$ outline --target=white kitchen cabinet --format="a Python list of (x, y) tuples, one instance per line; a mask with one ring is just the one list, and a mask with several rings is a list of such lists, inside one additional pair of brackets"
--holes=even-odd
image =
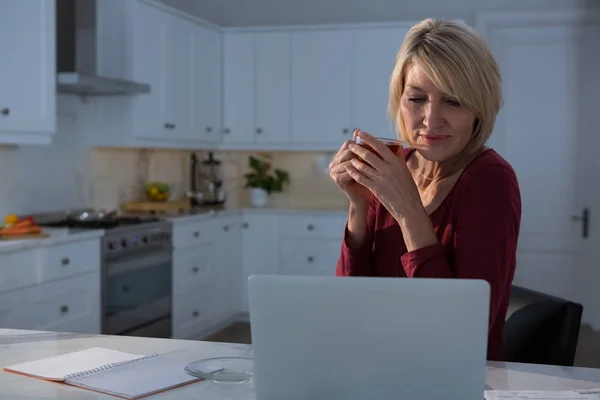
[(358, 128), (379, 136), (396, 138), (396, 131), (388, 115), (389, 81), (395, 62), (396, 55), (407, 31), (412, 24), (403, 23), (389, 26), (371, 27), (360, 27), (345, 29), (313, 30), (294, 32), (292, 38), (292, 57), (294, 66), (292, 80), (292, 106), (294, 111), (292, 121), (292, 135), (293, 143), (316, 148), (326, 148), (337, 150), (343, 141), (352, 138), (353, 130)]
[(285, 31), (276, 32), (242, 32), (224, 33), (224, 86), (223, 135), (221, 148), (259, 148), (267, 146), (290, 144), (291, 140), (290, 122), (291, 118), (291, 33)]
[(173, 231), (173, 337), (185, 339), (200, 338), (220, 329), (234, 320), (239, 310), (241, 268), (240, 249), (240, 217), (235, 215), (225, 216), (210, 215), (184, 221), (174, 220)]
[(352, 70), (353, 91), (351, 108), (353, 119), (353, 123), (356, 127), (379, 137), (396, 138), (397, 134), (394, 124), (388, 114), (389, 90), (389, 80), (394, 67), (397, 53), (404, 38), (411, 24), (404, 24), (396, 26), (356, 29), (354, 36)]
[(241, 312), (248, 313), (248, 300), (247, 281), (250, 275), (267, 274), (277, 274), (279, 265), (279, 252), (278, 215), (275, 213), (253, 212), (244, 212), (242, 226), (242, 257), (243, 259)]
[(411, 23), (364, 27), (288, 29), (261, 31), (227, 31), (224, 35), (224, 78), (223, 139), (219, 147), (224, 149), (337, 150), (343, 141), (351, 138), (354, 128), (360, 128), (379, 136), (396, 137), (395, 129), (388, 115), (389, 80), (400, 45)]
[(354, 32), (348, 28), (338, 30), (311, 30), (292, 32), (292, 65), (294, 66), (292, 76), (292, 138), (294, 143), (309, 145), (329, 145), (333, 148), (338, 148), (344, 140), (351, 138), (354, 127), (351, 109), (353, 93), (352, 86), (353, 40)]
[(304, 214), (283, 215), (279, 216), (279, 229), (280, 237), (279, 248), (280, 254), (279, 273), (286, 275), (334, 276), (337, 261), (340, 255), (341, 243), (347, 218), (343, 213), (332, 214), (326, 213)]
[(0, 327), (8, 328), (90, 333), (99, 334), (101, 330), (100, 276), (101, 264), (101, 249), (99, 237), (48, 246), (10, 252), (4, 252), (0, 254), (0, 315)]
[(188, 339), (206, 337), (238, 319), (245, 319), (249, 311), (247, 281), (250, 275), (273, 274), (326, 276), (335, 276), (335, 267), (340, 251), (342, 238), (347, 216), (345, 212), (316, 212), (265, 210), (248, 209), (241, 212), (227, 212), (182, 219), (173, 219), (173, 329), (175, 338)]
[(135, 81), (149, 83), (151, 87), (149, 94), (144, 94), (95, 99), (97, 114), (90, 135), (91, 144), (95, 146), (127, 147), (186, 148), (211, 147), (220, 139), (221, 103), (221, 34), (218, 29), (205, 25), (201, 21), (165, 6), (161, 3), (149, 0), (133, 0), (124, 3), (129, 27), (123, 30), (128, 52), (123, 55), (125, 68), (124, 78)]
[(222, 36), (221, 32), (196, 24), (193, 34), (192, 79), (192, 134), (204, 143), (216, 143), (221, 140), (222, 106), (222, 47)]
[(0, 0), (0, 54), (4, 55), (0, 59), (0, 144), (49, 144), (52, 140), (52, 136), (56, 131), (56, 74), (55, 1), (35, 0), (22, 1)]
[(219, 245), (219, 256), (221, 260), (219, 270), (216, 297), (219, 303), (218, 310), (220, 322), (236, 319), (241, 307), (242, 283), (242, 218), (240, 214), (222, 216), (218, 218), (217, 234)]
[(215, 312), (218, 300), (214, 297), (214, 291), (217, 284), (216, 275), (220, 266), (217, 247), (213, 241), (208, 241), (194, 247), (175, 251), (173, 255), (173, 322), (173, 338), (190, 338), (196, 335), (201, 335), (212, 328), (216, 316)]

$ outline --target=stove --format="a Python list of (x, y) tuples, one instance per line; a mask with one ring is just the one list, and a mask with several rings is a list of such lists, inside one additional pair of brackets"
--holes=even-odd
[(40, 223), (41, 226), (52, 227), (58, 227), (82, 229), (112, 229), (122, 227), (128, 227), (136, 225), (159, 221), (159, 219), (150, 217), (146, 218), (138, 217), (121, 216), (117, 217), (112, 217), (101, 219), (81, 220), (71, 216), (66, 216), (57, 220), (44, 222)]
[(172, 225), (170, 221), (154, 217), (118, 216), (114, 213), (105, 214), (101, 212), (87, 210), (83, 212), (76, 212), (34, 216), (36, 223), (42, 227), (53, 228), (64, 228), (74, 231), (103, 229), (105, 232), (101, 240), (102, 244), (101, 276), (102, 334), (165, 338), (171, 338), (172, 300)]

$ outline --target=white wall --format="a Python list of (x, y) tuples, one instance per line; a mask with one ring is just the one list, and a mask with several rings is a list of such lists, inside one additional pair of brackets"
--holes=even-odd
[(89, 176), (88, 153), (77, 132), (83, 128), (78, 120), (78, 110), (82, 106), (76, 97), (58, 96), (58, 131), (51, 146), (0, 147), (0, 216), (10, 213), (24, 213), (70, 208), (80, 207), (89, 203), (91, 193)]

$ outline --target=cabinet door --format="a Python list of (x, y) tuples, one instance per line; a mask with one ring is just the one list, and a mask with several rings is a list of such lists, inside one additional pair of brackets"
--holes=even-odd
[(196, 26), (193, 33), (192, 72), (193, 121), (192, 132), (198, 138), (208, 142), (218, 142), (221, 137), (220, 127), (221, 115), (221, 82), (222, 68), (221, 33), (202, 26)]
[(218, 296), (219, 300), (222, 304), (221, 311), (221, 322), (225, 321), (236, 316), (240, 311), (241, 304), (242, 262), (242, 245), (241, 216), (232, 216), (218, 217), (218, 224), (217, 231), (219, 247), (220, 260), (219, 267), (220, 271), (219, 291)]
[(292, 137), (294, 142), (304, 144), (330, 144), (337, 149), (345, 139), (352, 138), (353, 122), (351, 111), (352, 95), (352, 44), (353, 32), (349, 30), (317, 30), (292, 33)]
[(276, 274), (278, 271), (279, 247), (278, 230), (278, 222), (277, 215), (266, 215), (261, 213), (253, 215), (245, 215), (243, 219), (242, 242), (243, 271), (242, 292), (242, 312), (249, 312), (248, 303), (247, 281), (250, 276), (256, 274)]
[(190, 84), (193, 80), (192, 73), (192, 60), (195, 25), (189, 20), (168, 14), (166, 47), (167, 61), (166, 97), (167, 101), (167, 129), (164, 133), (165, 139), (174, 138), (198, 138), (192, 131), (192, 118), (193, 90)]
[(229, 33), (224, 35), (224, 54), (223, 101), (224, 105), (223, 116), (223, 143), (250, 143), (254, 141), (255, 126), (254, 99), (255, 93), (254, 86), (255, 82), (254, 61), (255, 54), (254, 47), (254, 35), (250, 33)]
[(378, 28), (357, 30), (355, 34), (353, 61), (353, 98), (352, 110), (356, 127), (377, 136), (393, 138), (397, 137), (395, 127), (388, 115), (389, 87), (389, 81), (395, 62), (397, 52), (409, 27), (393, 27), (389, 28)]
[(256, 67), (255, 100), (256, 118), (255, 139), (256, 143), (289, 143), (291, 139), (291, 49), (291, 32), (270, 32), (268, 33), (256, 33), (255, 38), (255, 63)]
[(150, 137), (157, 138), (163, 136), (168, 122), (167, 115), (167, 31), (168, 15), (155, 7), (138, 0), (132, 3), (131, 33), (132, 37), (132, 80), (149, 83), (151, 87), (151, 94), (134, 96), (132, 100), (133, 104), (133, 126), (134, 136), (141, 137)]
[[(54, 133), (56, 129), (56, 78), (55, 25), (55, 2), (46, 0), (11, 1), (1, 0), (0, 5), (0, 70), (0, 133)], [(17, 137), (14, 142), (19, 142)]]

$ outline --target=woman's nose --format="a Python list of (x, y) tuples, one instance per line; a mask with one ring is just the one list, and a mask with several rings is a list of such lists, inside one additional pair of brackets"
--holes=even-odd
[(430, 101), (426, 106), (424, 110), (424, 120), (423, 122), (426, 127), (431, 129), (443, 125), (443, 120), (441, 106)]

